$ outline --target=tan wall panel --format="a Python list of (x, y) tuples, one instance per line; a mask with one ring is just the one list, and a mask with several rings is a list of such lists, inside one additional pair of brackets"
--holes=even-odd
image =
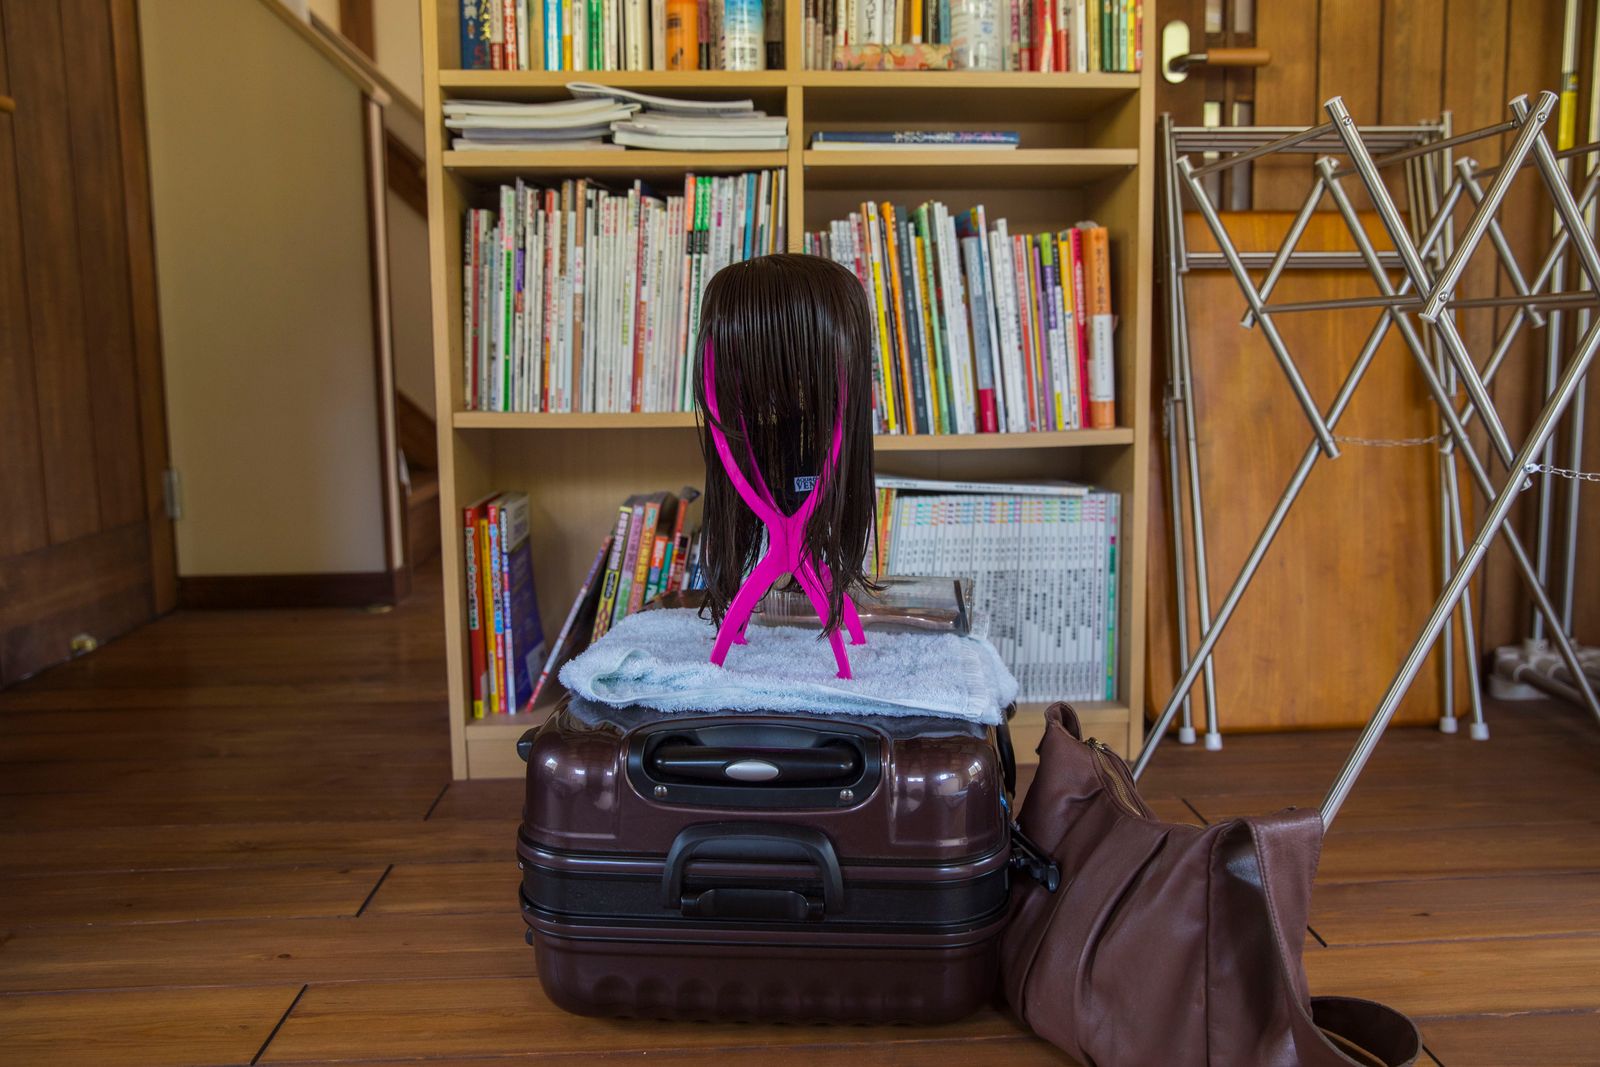
[[(360, 572), (384, 569), (360, 94), (334, 67), (259, 3), (144, 0), (140, 8), (171, 456), (183, 479), (184, 517), (175, 524), (179, 574)], [(218, 48), (218, 42), (249, 42), (249, 47)]]

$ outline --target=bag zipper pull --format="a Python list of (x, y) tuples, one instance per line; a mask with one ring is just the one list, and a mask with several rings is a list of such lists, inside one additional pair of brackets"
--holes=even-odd
[(1016, 821), (1010, 821), (1012, 851), (1010, 866), (1025, 873), (1052, 893), (1059, 888), (1061, 879), (1059, 865), (1024, 833)]

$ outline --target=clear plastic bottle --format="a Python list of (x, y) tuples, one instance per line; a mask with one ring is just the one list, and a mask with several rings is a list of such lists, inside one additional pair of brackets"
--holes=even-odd
[(724, 69), (732, 71), (753, 71), (765, 69), (765, 46), (764, 41), (765, 17), (762, 0), (725, 0), (721, 44)]
[(999, 0), (950, 0), (952, 59), (957, 69), (997, 71), (1001, 69), (1001, 45), (999, 31)]

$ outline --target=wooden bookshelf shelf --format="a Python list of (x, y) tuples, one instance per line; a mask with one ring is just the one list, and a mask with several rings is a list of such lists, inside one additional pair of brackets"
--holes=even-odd
[(603, 174), (656, 176), (679, 175), (691, 171), (698, 173), (733, 173), (756, 169), (783, 168), (788, 162), (787, 152), (675, 152), (625, 149), (586, 151), (448, 151), (443, 153), (443, 166), (450, 171), (496, 181), (527, 175), (581, 176)]
[[(1093, 482), (1122, 494), (1123, 529), (1119, 562), (1117, 701), (1078, 706), (1086, 731), (1125, 753), (1138, 747), (1143, 737), (1145, 569), (1150, 425), (1151, 214), (1154, 184), (1154, 63), (1141, 74), (766, 70), (762, 71), (511, 72), (451, 70), (458, 62), (459, 0), (423, 0), (424, 92), (437, 411), (455, 413), (439, 420), (438, 450), (453, 771), (457, 778), (522, 775), (514, 741), (548, 714), (551, 698), (521, 716), (471, 718), (460, 519), (462, 506), (491, 491), (519, 489), (530, 494), (539, 611), (547, 633), (557, 629), (623, 498), (634, 492), (700, 484), (705, 472), (690, 413), (564, 415), (463, 411), (461, 368), (462, 214), (501, 181), (592, 176), (620, 183), (639, 176), (665, 185), (689, 171), (708, 174), (783, 168), (786, 172), (788, 250), (800, 251), (805, 231), (821, 229), (868, 198), (914, 204), (937, 197), (959, 211), (980, 202), (1019, 233), (1055, 229), (1092, 217), (1111, 232), (1119, 428), (998, 435), (884, 435), (874, 440), (885, 469), (918, 476), (974, 479), (1032, 477)], [(597, 82), (640, 91), (705, 99), (749, 95), (763, 111), (790, 116), (790, 148), (782, 152), (528, 151), (458, 152), (449, 150), (441, 104), (452, 97), (542, 101), (568, 98), (570, 81)], [(811, 133), (831, 129), (938, 129), (1016, 129), (1023, 147), (1009, 151), (950, 150), (842, 152), (808, 150)], [(1017, 751), (1027, 760), (1042, 734), (1044, 704), (1022, 706), (1011, 725)], [(785, 39), (802, 40), (803, 4), (785, 7)], [(1156, 56), (1154, 19), (1146, 19), (1145, 57)]]
[(869, 187), (876, 188), (925, 188), (944, 186), (965, 189), (980, 185), (991, 188), (1071, 188), (1134, 168), (1139, 159), (1136, 149), (1021, 149), (1010, 150), (916, 150), (852, 151), (806, 150), (803, 155), (808, 187), (821, 189)]
[(457, 429), (517, 429), (574, 430), (690, 428), (695, 426), (695, 414), (686, 412), (644, 413), (573, 413), (567, 414), (469, 411), (453, 413), (452, 422)]
[[(877, 435), (873, 440), (876, 452), (992, 451), (1130, 445), (1135, 437), (1133, 428), (1120, 428), (998, 434)], [(512, 413), (471, 411), (453, 413), (452, 425), (457, 429), (572, 431), (682, 429), (693, 429), (697, 424), (693, 412), (646, 413)]]

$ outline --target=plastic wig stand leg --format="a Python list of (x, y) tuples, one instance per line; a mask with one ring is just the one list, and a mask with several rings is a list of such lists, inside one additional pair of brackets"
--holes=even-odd
[[(828, 457), (812, 492), (792, 515), (783, 514), (758, 472), (753, 471), (755, 484), (746, 478), (718, 424), (720, 420), (712, 377), (712, 352), (708, 347), (705, 362), (707, 404), (711, 415), (710, 430), (717, 453), (729, 478), (741, 498), (767, 528), (768, 549), (749, 574), (732, 601), (718, 630), (709, 662), (722, 667), (732, 643), (746, 644), (745, 630), (753, 610), (772, 585), (786, 574), (793, 574), (826, 627), (832, 577), (825, 565), (803, 555), (805, 525), (823, 492), (824, 484), (837, 467), (842, 438), (842, 420), (835, 423)], [(865, 644), (865, 635), (853, 602), (846, 595), (842, 607), (842, 620), (854, 645)], [(839, 630), (825, 630), (838, 668), (837, 677), (850, 680), (852, 672)]]

